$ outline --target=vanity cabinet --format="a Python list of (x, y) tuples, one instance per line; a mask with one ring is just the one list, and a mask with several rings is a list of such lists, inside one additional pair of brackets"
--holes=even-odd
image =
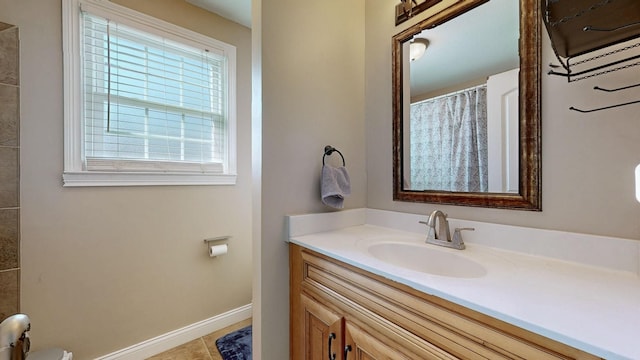
[[(348, 314), (336, 311), (322, 303), (326, 301), (313, 299), (305, 294), (300, 294), (300, 299), (303, 316), (302, 331), (296, 330), (292, 336), (302, 342), (303, 346), (301, 354), (292, 354), (292, 359), (324, 360), (339, 359), (349, 360), (402, 359), (455, 359), (440, 350), (432, 349), (443, 356), (435, 356), (410, 342), (403, 341), (402, 336), (392, 333), (383, 335), (372, 329), (365, 330), (357, 320)], [(419, 338), (414, 337), (413, 341), (422, 342)], [(381, 326), (394, 326), (390, 322)], [(399, 327), (396, 331), (402, 331)]]
[(599, 359), (592, 355), (434, 296), (426, 294), (406, 286), (294, 244), (290, 244), (290, 300), (291, 360), (339, 360), (420, 359)]
[(297, 264), (298, 276), (294, 275), (292, 270), (291, 315), (291, 359), (320, 360), (348, 360), (407, 359), (458, 359), (453, 356), (386, 319), (356, 303), (325, 288), (310, 286), (309, 281), (300, 275), (312, 271), (314, 277), (323, 275), (316, 267), (309, 268), (310, 262), (305, 260), (321, 260), (305, 251), (299, 251), (297, 259), (292, 249), (301, 249), (292, 244), (291, 264)]

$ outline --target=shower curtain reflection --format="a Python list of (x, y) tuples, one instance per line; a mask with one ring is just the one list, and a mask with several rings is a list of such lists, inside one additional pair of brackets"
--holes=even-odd
[(488, 185), (487, 117), (486, 84), (417, 103), (411, 105), (410, 116), (410, 190), (431, 190), (465, 192), (487, 192)]

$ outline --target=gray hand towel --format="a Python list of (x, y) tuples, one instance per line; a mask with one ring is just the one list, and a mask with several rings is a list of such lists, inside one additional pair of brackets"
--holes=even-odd
[(346, 169), (344, 166), (339, 167), (335, 167), (328, 165), (323, 165), (321, 183), (321, 196), (322, 202), (326, 205), (334, 208), (341, 209), (344, 207), (344, 197), (349, 196), (351, 191), (350, 186), (350, 179)]

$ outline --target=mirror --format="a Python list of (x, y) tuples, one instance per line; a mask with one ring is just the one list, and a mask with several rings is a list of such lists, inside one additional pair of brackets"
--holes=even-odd
[[(541, 211), (540, 103), (540, 14), (539, 1), (533, 0), (507, 0), (463, 0), (448, 9), (448, 14), (428, 18), (393, 37), (393, 122), (394, 200)], [(419, 58), (411, 62), (410, 47), (412, 42), (426, 44), (426, 52)], [(476, 38), (476, 34), (484, 34), (484, 39)]]

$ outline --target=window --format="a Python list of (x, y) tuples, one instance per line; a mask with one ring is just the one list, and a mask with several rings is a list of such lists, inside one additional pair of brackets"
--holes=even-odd
[(65, 186), (93, 186), (189, 184), (235, 184), (235, 48), (231, 46), (105, 1), (95, 0), (65, 0), (65, 92), (65, 169), (63, 177)]

